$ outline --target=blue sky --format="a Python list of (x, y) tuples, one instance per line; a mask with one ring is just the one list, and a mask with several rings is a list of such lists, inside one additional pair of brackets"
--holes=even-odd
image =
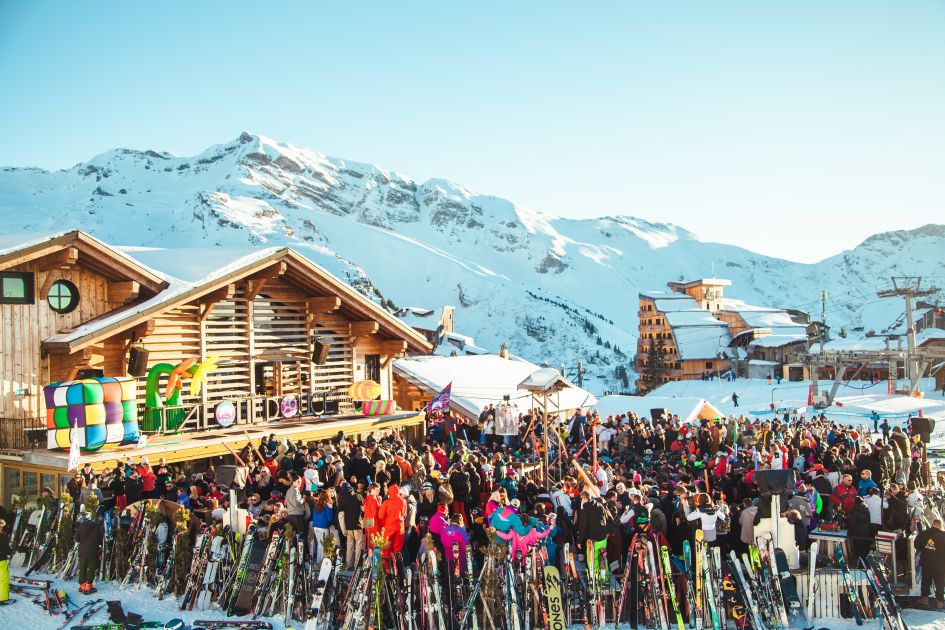
[(701, 236), (797, 260), (814, 260), (853, 246), (871, 233), (945, 220), (945, 2), (811, 2), (453, 2), (18, 2), (0, 0), (0, 164), (65, 168), (115, 146), (163, 149), (186, 156), (250, 130), (343, 158), (376, 163), (419, 179), (446, 177), (481, 193), (500, 195), (539, 210), (572, 217), (626, 214), (680, 224)]

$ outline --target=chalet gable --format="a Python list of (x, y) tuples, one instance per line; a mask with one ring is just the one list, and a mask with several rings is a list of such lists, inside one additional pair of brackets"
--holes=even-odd
[[(289, 248), (269, 248), (240, 259), (195, 282), (173, 282), (162, 292), (129, 308), (87, 322), (68, 332), (51, 336), (43, 341), (43, 348), (46, 352), (72, 354), (100, 341), (128, 331), (136, 338), (147, 336), (149, 322), (159, 315), (185, 304), (197, 304), (201, 321), (211, 316), (217, 303), (229, 299), (238, 290), (251, 300), (265, 293), (277, 283), (297, 288), (307, 296), (306, 317), (311, 320), (321, 313), (340, 312), (350, 321), (346, 334), (352, 337), (373, 336), (392, 354), (408, 351), (430, 352), (430, 345), (424, 337), (316, 264)], [(169, 255), (175, 255), (174, 250), (167, 250)]]
[(79, 267), (108, 280), (107, 301), (121, 303), (127, 302), (141, 295), (154, 295), (165, 289), (169, 284), (163, 277), (122, 253), (81, 231), (74, 230), (31, 240), (27, 236), (25, 243), (4, 249), (0, 246), (0, 272), (9, 272), (28, 269), (35, 273), (34, 284), (35, 295), (44, 299), (50, 286), (60, 275), (60, 271)]

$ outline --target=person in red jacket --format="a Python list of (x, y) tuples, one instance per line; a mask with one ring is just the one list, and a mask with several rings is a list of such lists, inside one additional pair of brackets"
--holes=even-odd
[(853, 509), (857, 495), (857, 491), (852, 483), (852, 475), (844, 475), (840, 483), (835, 489), (830, 499), (833, 504), (840, 507), (843, 511), (847, 517)]
[(378, 498), (380, 489), (379, 484), (373, 483), (367, 487), (367, 494), (363, 501), (363, 525), (365, 544), (368, 549), (373, 548), (373, 537), (382, 530), (378, 515), (380, 506), (380, 502)]
[(145, 456), (136, 469), (141, 478), (142, 484), (142, 494), (143, 498), (158, 498), (155, 491), (156, 485), (156, 476)]
[(435, 447), (432, 452), (432, 455), (438, 466), (441, 471), (445, 471), (447, 467), (447, 454), (441, 445), (437, 443)]
[(407, 508), (405, 499), (399, 495), (399, 487), (395, 484), (391, 484), (388, 489), (388, 498), (382, 503), (378, 512), (378, 518), (386, 537), (390, 540), (390, 544), (383, 552), (385, 558), (390, 558), (392, 554), (398, 553), (402, 550), (404, 542), (405, 520)]

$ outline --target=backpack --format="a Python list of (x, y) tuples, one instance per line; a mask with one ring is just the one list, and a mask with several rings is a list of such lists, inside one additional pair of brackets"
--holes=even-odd
[(716, 525), (716, 532), (721, 535), (728, 534), (730, 531), (731, 524), (730, 519), (730, 515), (728, 511), (719, 510)]

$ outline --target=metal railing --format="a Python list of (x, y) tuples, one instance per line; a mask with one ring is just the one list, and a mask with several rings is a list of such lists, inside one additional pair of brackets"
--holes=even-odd
[(0, 421), (0, 452), (46, 449), (47, 441), (47, 428), (45, 419), (33, 417), (25, 418), (8, 418), (2, 417)]

